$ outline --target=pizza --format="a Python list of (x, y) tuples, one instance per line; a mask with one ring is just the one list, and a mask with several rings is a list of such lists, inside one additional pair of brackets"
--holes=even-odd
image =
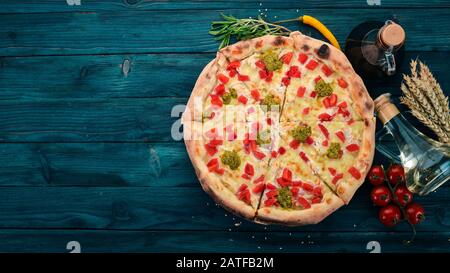
[(288, 225), (316, 224), (345, 204), (349, 203), (356, 191), (362, 184), (373, 160), (375, 127), (374, 105), (361, 79), (355, 72), (343, 53), (329, 44), (294, 31), (289, 37), (269, 35), (236, 43), (219, 51), (215, 59), (206, 66), (197, 80), (182, 117), (185, 144), (190, 158), (203, 189), (213, 197), (217, 203), (238, 215), (259, 223), (274, 223)]

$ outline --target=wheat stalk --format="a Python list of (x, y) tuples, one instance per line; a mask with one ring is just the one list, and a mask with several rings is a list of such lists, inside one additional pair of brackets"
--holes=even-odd
[(448, 99), (444, 94), (440, 86), (428, 68), (422, 61), (412, 60), (410, 64), (411, 71), (411, 75), (403, 75), (403, 82), (401, 86), (404, 95), (400, 99), (402, 103), (408, 106), (411, 110), (411, 112), (416, 118), (435, 132), (441, 142), (446, 143), (450, 143), (450, 111), (448, 105)]

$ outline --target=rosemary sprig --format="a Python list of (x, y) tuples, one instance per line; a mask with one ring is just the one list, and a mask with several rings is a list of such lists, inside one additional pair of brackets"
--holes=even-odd
[(239, 19), (233, 16), (221, 14), (224, 20), (222, 21), (216, 21), (212, 22), (211, 27), (209, 34), (217, 37), (214, 39), (221, 41), (219, 49), (227, 46), (230, 42), (230, 38), (235, 38), (238, 40), (245, 40), (266, 35), (268, 34), (286, 36), (292, 31), (287, 28), (282, 26), (275, 23), (270, 23), (266, 21), (259, 15), (257, 19), (249, 18)]

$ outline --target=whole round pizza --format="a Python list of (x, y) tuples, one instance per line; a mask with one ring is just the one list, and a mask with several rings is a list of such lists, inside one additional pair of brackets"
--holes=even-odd
[(329, 44), (294, 31), (289, 37), (267, 36), (239, 42), (220, 50), (215, 58), (204, 69), (198, 79), (183, 115), (184, 135), (186, 147), (203, 189), (213, 197), (217, 203), (236, 214), (259, 223), (276, 223), (288, 225), (301, 225), (318, 223), (341, 206), (348, 203), (363, 182), (373, 160), (375, 124), (373, 103), (361, 79), (355, 72), (343, 53)]

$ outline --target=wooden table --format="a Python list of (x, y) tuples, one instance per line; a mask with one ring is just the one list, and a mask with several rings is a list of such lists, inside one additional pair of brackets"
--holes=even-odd
[[(384, 228), (377, 219), (377, 209), (372, 206), (368, 194), (371, 187), (366, 184), (357, 193), (350, 205), (341, 209), (318, 225), (293, 228), (274, 226), (265, 227), (238, 219), (213, 203), (200, 187), (182, 142), (173, 140), (170, 133), (173, 123), (179, 119), (179, 111), (171, 115), (173, 106), (185, 104), (200, 70), (214, 55), (218, 45), (208, 33), (210, 22), (219, 19), (220, 11), (239, 17), (256, 16), (260, 11), (267, 13), (270, 20), (291, 18), (303, 14), (310, 14), (320, 19), (331, 29), (342, 44), (352, 27), (367, 19), (397, 18), (407, 31), (407, 60), (418, 57), (428, 64), (446, 91), (450, 90), (450, 3), (446, 0), (381, 0), (381, 5), (369, 5), (365, 0), (287, 1), (214, 1), (66, 0), (1, 0), (0, 8), (0, 252), (70, 252), (66, 248), (69, 241), (78, 241), (83, 252), (367, 252), (366, 246), (369, 241), (379, 241), (382, 252), (448, 252), (450, 248), (450, 186), (446, 185), (433, 194), (418, 200), (425, 206), (428, 219), (418, 227), (418, 235), (414, 245), (404, 246), (401, 241), (410, 237), (410, 229), (405, 223), (393, 229)], [(386, 91), (399, 96), (400, 75), (387, 82), (366, 84), (373, 98)], [(319, 38), (320, 34), (313, 29), (293, 23), (290, 27)], [(411, 118), (413, 123), (431, 137), (431, 132)], [(375, 162), (388, 162), (377, 153)], [(407, 61), (402, 68), (403, 72), (409, 71)]]

